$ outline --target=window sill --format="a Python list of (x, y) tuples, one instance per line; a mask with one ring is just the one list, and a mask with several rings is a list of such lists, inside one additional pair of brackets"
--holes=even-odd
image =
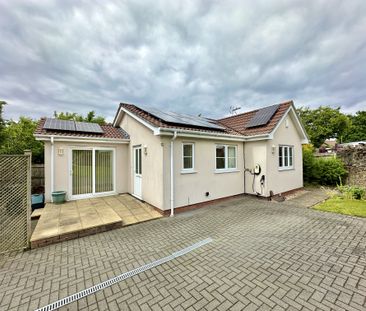
[(215, 174), (230, 173), (240, 172), (240, 170), (236, 169), (223, 169), (219, 170), (215, 170), (214, 172)]
[(181, 173), (181, 174), (185, 175), (183, 174), (194, 174), (198, 172), (194, 170), (182, 170)]
[(278, 168), (279, 171), (287, 171), (294, 170), (294, 167), (286, 167), (282, 168)]

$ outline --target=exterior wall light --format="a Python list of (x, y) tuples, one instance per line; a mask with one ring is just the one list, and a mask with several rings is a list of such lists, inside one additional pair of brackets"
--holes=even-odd
[(276, 149), (276, 145), (272, 145), (272, 154), (275, 154)]

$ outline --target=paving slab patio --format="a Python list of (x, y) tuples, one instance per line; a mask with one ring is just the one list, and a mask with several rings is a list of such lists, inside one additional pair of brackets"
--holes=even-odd
[(286, 200), (282, 202), (280, 202), (280, 204), (293, 206), (294, 205), (301, 207), (309, 208), (312, 207), (317, 204), (320, 203), (329, 198), (329, 189), (322, 187), (314, 188), (316, 187), (307, 187), (293, 193), (287, 196), (286, 195)]
[(62, 204), (58, 204), (47, 203), (45, 208), (36, 210), (32, 216), (40, 217), (31, 237), (31, 247), (33, 248), (79, 237), (125, 226), (162, 217), (162, 215), (149, 205), (138, 200), (127, 194), (72, 201)]

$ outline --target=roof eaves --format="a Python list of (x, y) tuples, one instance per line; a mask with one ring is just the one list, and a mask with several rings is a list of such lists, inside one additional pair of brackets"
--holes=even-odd
[(201, 136), (199, 137), (206, 136), (204, 137), (219, 139), (219, 138), (224, 140), (227, 139), (243, 141), (250, 141), (257, 140), (270, 139), (270, 135), (269, 133), (265, 133), (254, 135), (245, 135), (239, 134), (239, 135), (223, 133), (215, 132), (204, 132), (200, 131), (188, 130), (172, 128), (159, 128), (159, 133), (156, 135), (162, 135), (165, 133), (173, 134), (175, 132), (183, 134), (189, 136)]
[(115, 126), (115, 122), (116, 122), (120, 112), (120, 109), (122, 105), (122, 103), (119, 104), (119, 105), (113, 121), (112, 124), (114, 126)]
[(128, 138), (119, 138), (103, 137), (83, 136), (62, 135), (58, 134), (34, 134), (36, 140), (48, 140), (52, 137), (53, 137), (60, 141), (76, 141), (80, 140), (87, 141), (116, 142), (116, 143), (123, 142), (128, 142), (131, 140)]

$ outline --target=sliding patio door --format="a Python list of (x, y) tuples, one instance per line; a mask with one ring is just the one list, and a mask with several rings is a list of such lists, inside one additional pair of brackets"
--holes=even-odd
[(100, 148), (91, 148), (87, 149), (72, 149), (71, 182), (71, 198), (74, 199), (90, 197), (96, 195), (107, 194), (115, 191), (114, 170), (114, 149)]
[(95, 150), (95, 193), (101, 193), (113, 191), (114, 186), (113, 183), (113, 150)]
[(72, 150), (72, 194), (73, 196), (89, 194), (93, 194), (93, 150)]

